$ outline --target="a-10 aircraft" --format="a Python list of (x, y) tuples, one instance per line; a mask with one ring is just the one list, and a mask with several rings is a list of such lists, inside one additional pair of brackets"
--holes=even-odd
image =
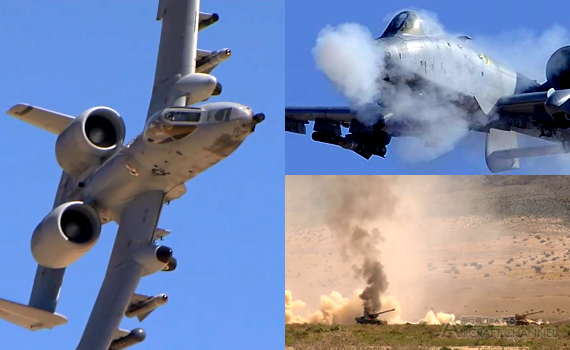
[[(383, 55), (384, 73), (379, 89), (378, 113), (374, 125), (366, 125), (357, 118), (359, 113), (348, 107), (286, 107), (285, 131), (306, 135), (306, 124), (314, 120), (312, 140), (340, 146), (345, 149), (351, 150), (368, 159), (374, 155), (384, 157), (392, 137), (421, 137), (425, 130), (425, 120), (414, 119), (391, 110), (390, 101), (397, 101), (400, 90), (414, 93), (421, 108), (423, 94), (436, 95), (444, 99), (450, 99), (453, 106), (462, 112), (456, 118), (464, 118), (470, 130), (486, 133), (486, 162), (491, 172), (500, 172), (519, 168), (519, 158), (566, 153), (570, 152), (570, 46), (562, 47), (551, 55), (546, 67), (547, 82), (540, 84), (496, 62), (467, 45), (468, 36), (454, 37), (429, 29), (421, 15), (413, 11), (403, 11), (395, 16), (377, 42)], [(517, 133), (553, 142), (543, 146), (519, 148)], [(446, 125), (436, 125), (442, 138), (446, 137)], [(341, 127), (349, 128), (348, 133), (343, 136)]]
[(221, 86), (210, 72), (230, 56), (229, 48), (212, 52), (197, 49), (198, 32), (219, 20), (218, 14), (200, 13), (200, 0), (159, 0), (157, 19), (163, 21), (153, 89), (143, 133), (124, 146), (125, 125), (118, 112), (108, 107), (100, 106), (87, 109), (76, 118), (25, 104), (18, 104), (9, 109), (8, 114), (58, 135), (55, 147), (56, 158), (63, 171), (52, 210), (34, 230), (31, 241), (31, 251), (38, 264), (30, 299), (27, 305), (0, 299), (0, 318), (31, 330), (49, 329), (67, 323), (67, 319), (55, 311), (66, 268), (82, 257), (98, 241), (102, 225), (115, 220), (119, 227), (104, 280), (77, 349), (82, 350), (122, 349), (145, 340), (145, 331), (140, 328), (129, 331), (118, 329), (123, 316), (137, 317), (142, 321), (151, 311), (168, 301), (165, 293), (150, 297), (134, 293), (141, 278), (159, 271), (172, 271), (177, 267), (172, 248), (154, 243), (170, 232), (156, 227), (163, 204), (179, 198), (186, 193), (185, 183), (233, 153), (265, 117), (262, 113), (254, 114), (250, 107), (238, 103), (220, 102), (191, 106), (221, 93)]

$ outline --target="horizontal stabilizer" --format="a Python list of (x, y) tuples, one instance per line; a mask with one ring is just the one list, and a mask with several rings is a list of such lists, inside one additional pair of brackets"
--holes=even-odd
[(492, 153), (492, 157), (498, 159), (528, 158), (569, 153), (569, 151), (561, 144), (554, 144), (556, 145), (551, 145), (532, 147), (518, 148), (512, 149), (508, 149), (496, 151)]
[(25, 305), (3, 299), (0, 299), (0, 318), (12, 323), (33, 331), (43, 329), (50, 329), (56, 326), (65, 324), (68, 322), (66, 318), (59, 314), (38, 309)]
[(505, 131), (494, 129), (490, 129), (490, 132), (486, 136), (486, 162), (490, 171), (494, 173), (516, 169), (520, 168), (520, 162), (518, 158), (511, 158), (499, 157), (497, 152), (507, 150), (518, 149), (518, 138), (516, 132)]
[(74, 120), (74, 117), (56, 112), (26, 104), (18, 104), (8, 109), (7, 114), (33, 125), (58, 135)]
[(566, 142), (553, 144), (542, 146), (538, 146), (519, 148), (517, 140), (517, 134), (513, 132), (509, 132), (491, 129), (491, 133), (487, 134), (486, 153), (486, 158), (487, 164), (491, 172), (497, 172), (510, 170), (519, 168), (519, 158), (527, 158), (570, 153), (570, 145)]

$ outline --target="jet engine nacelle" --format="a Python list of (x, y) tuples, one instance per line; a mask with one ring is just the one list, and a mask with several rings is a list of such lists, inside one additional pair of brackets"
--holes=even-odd
[(83, 112), (68, 125), (61, 133), (58, 137), (56, 143), (56, 157), (59, 164), (63, 170), (74, 177), (78, 177), (89, 168), (100, 164), (106, 159), (118, 151), (124, 140), (125, 136), (125, 124), (119, 113), (108, 107), (101, 106), (91, 108)]
[(570, 89), (560, 90), (556, 90), (552, 87), (547, 93), (547, 98), (544, 105), (545, 109), (554, 119), (557, 124), (559, 128), (565, 129), (570, 128)]
[(62, 268), (70, 265), (80, 258), (95, 245), (100, 235), (101, 229), (101, 223), (100, 218), (93, 208), (79, 201), (76, 201), (63, 204), (54, 209), (51, 213), (46, 216), (33, 232), (31, 243), (31, 250), (35, 259), (40, 265), (51, 268)]
[(570, 89), (570, 46), (566, 46), (557, 50), (550, 58), (547, 64), (546, 69), (546, 75), (549, 83), (556, 89)]
[(216, 90), (219, 85), (216, 78), (210, 74), (198, 73), (192, 73), (181, 78), (175, 83), (177, 91), (187, 98), (186, 105), (188, 106), (209, 99)]

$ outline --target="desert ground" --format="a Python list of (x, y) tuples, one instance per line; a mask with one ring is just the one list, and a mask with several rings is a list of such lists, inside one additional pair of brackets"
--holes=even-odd
[[(396, 307), (396, 312), (385, 314), (383, 319), (395, 323), (430, 321), (428, 312), (453, 315), (456, 321), (463, 316), (504, 316), (536, 311), (545, 311), (532, 317), (552, 324), (570, 320), (570, 177), (558, 176), (402, 176), (391, 178), (391, 185), (385, 189), (396, 203), (388, 216), (381, 213), (361, 224), (356, 217), (351, 224), (378, 228), (383, 238), (375, 245), (379, 253), (375, 255), (382, 265), (389, 285), (382, 295), (382, 309)], [(335, 194), (340, 186), (355, 187), (355, 194), (369, 179), (363, 178), (356, 183), (337, 182), (337, 177), (288, 176), (286, 180), (286, 260), (285, 285), (296, 305), (290, 309), (294, 315), (306, 320), (313, 312), (329, 308), (320, 296), (342, 295), (345, 304), (358, 299), (358, 291), (367, 286), (363, 278), (355, 278), (354, 268), (360, 257), (343, 255), (341, 235), (328, 218), (343, 212), (330, 209), (344, 200)], [(386, 197), (384, 193), (367, 194), (366, 208), (377, 206), (382, 211), (382, 202)], [(349, 317), (338, 323), (350, 324), (362, 311), (352, 306)]]

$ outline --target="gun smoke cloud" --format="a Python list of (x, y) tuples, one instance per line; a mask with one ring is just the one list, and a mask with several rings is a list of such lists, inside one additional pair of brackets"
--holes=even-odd
[[(468, 134), (471, 116), (456, 105), (460, 98), (457, 94), (432, 90), (425, 91), (420, 95), (405, 85), (396, 87), (384, 80), (388, 70), (383, 61), (385, 53), (375, 40), (369, 29), (357, 23), (345, 23), (337, 26), (328, 26), (320, 31), (313, 49), (313, 54), (317, 67), (346, 98), (350, 107), (357, 112), (357, 117), (364, 125), (372, 125), (378, 122), (380, 114), (392, 113), (394, 120), (403, 123), (412, 123), (420, 126), (420, 130), (409, 139), (401, 143), (398, 149), (400, 157), (409, 162), (430, 161), (454, 149), (464, 137)], [(492, 36), (480, 36), (470, 33), (474, 39), (474, 43), (467, 41), (465, 45), (481, 48), (486, 55), (540, 82), (544, 82), (546, 62), (552, 53), (568, 43), (569, 31), (563, 27), (556, 25), (541, 33), (523, 29), (506, 31)], [(434, 13), (420, 9), (413, 9), (423, 20), (422, 25), (427, 33), (457, 36), (446, 31)], [(453, 69), (452, 80), (447, 82), (448, 86), (465, 86), (469, 80), (466, 69), (451, 66), (447, 69)], [(475, 122), (484, 125), (493, 120), (492, 115)], [(385, 18), (386, 23), (393, 18), (393, 14)]]
[(377, 121), (372, 113), (366, 113), (366, 109), (373, 108), (378, 109), (375, 103), (379, 97), (378, 80), (384, 69), (382, 57), (382, 51), (374, 42), (374, 38), (368, 29), (358, 23), (345, 23), (337, 27), (327, 26), (320, 33), (317, 39), (316, 45), (313, 49), (313, 54), (319, 68), (348, 100), (352, 108), (359, 112), (359, 117), (363, 123), (370, 125)]

